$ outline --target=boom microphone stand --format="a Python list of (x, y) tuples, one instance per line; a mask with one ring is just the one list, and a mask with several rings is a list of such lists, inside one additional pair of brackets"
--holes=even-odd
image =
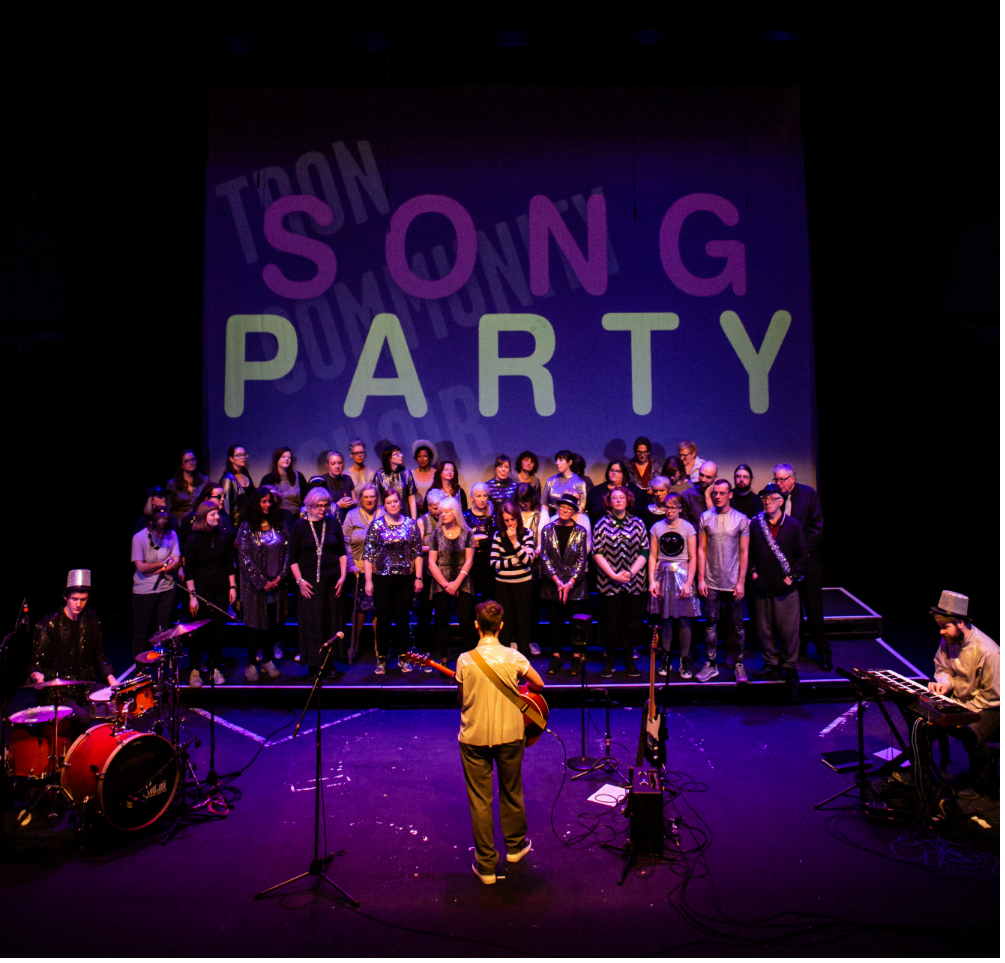
[(317, 877), (331, 885), (352, 907), (360, 907), (360, 902), (352, 897), (325, 874), (335, 854), (327, 854), (323, 857), (319, 856), (320, 809), (322, 785), (322, 753), (321, 690), (323, 677), (333, 653), (333, 643), (345, 637), (343, 632), (339, 632), (322, 647), (327, 651), (293, 735), (296, 738), (315, 692), (318, 692), (317, 705), (315, 789), (314, 836), (314, 855), (307, 871), (255, 894), (254, 899), (258, 900), (272, 892), (309, 876)]
[(587, 697), (586, 674), (586, 664), (587, 644), (590, 616), (583, 614), (572, 616), (570, 630), (573, 647), (573, 660), (578, 654), (580, 663), (581, 705), (581, 755), (568, 758), (567, 767), (575, 771), (589, 772), (597, 767), (598, 761), (586, 754), (586, 701)]

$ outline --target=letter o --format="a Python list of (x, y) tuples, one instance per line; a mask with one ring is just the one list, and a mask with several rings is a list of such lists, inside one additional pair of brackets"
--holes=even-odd
[[(430, 194), (417, 196), (406, 201), (392, 215), (385, 243), (386, 262), (392, 278), (403, 291), (416, 298), (436, 299), (453, 295), (467, 283), (474, 269), (477, 255), (477, 238), (474, 224), (470, 215), (458, 201), (443, 195)], [(417, 216), (424, 213), (439, 213), (450, 220), (457, 238), (457, 255), (454, 265), (448, 274), (437, 280), (422, 279), (413, 273), (407, 262), (405, 244), (408, 227)]]

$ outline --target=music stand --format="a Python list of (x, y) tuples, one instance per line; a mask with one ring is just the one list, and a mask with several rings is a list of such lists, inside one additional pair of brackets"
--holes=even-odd
[(298, 735), (305, 714), (316, 691), (317, 695), (316, 758), (315, 785), (314, 830), (314, 854), (307, 871), (287, 880), (283, 881), (255, 894), (253, 899), (258, 900), (272, 892), (309, 876), (317, 877), (331, 885), (352, 907), (360, 907), (360, 902), (351, 896), (328, 876), (326, 872), (335, 854), (327, 854), (323, 857), (319, 857), (320, 809), (322, 785), (322, 749), (321, 692), (323, 677), (334, 650), (332, 643), (344, 637), (344, 632), (339, 632), (323, 647), (327, 650), (325, 657), (293, 734), (293, 739)]

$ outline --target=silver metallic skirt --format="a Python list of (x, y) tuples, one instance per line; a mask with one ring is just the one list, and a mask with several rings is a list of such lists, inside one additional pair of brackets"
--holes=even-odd
[(690, 597), (680, 598), (680, 592), (687, 579), (687, 563), (673, 562), (659, 562), (655, 570), (655, 580), (660, 594), (654, 599), (650, 594), (648, 612), (657, 615), (662, 619), (700, 616), (701, 612), (700, 605), (694, 585)]

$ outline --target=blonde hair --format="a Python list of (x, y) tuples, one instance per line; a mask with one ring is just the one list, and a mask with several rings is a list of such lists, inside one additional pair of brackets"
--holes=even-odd
[(470, 530), (466, 522), (459, 499), (449, 496), (440, 501), (439, 506), (441, 517), (444, 510), (452, 510), (454, 513), (454, 518), (457, 524), (465, 531)]

